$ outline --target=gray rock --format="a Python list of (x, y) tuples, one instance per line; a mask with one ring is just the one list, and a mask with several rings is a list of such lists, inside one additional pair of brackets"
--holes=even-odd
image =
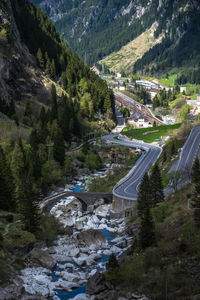
[[(110, 294), (115, 294), (116, 296), (116, 293), (114, 293), (112, 284), (109, 282), (105, 281), (104, 276), (104, 275), (100, 273), (96, 273), (95, 275), (91, 277), (87, 283), (86, 288), (87, 294), (92, 295), (98, 295), (98, 298), (94, 298), (96, 299), (114, 299), (112, 298), (108, 297), (101, 298), (102, 296), (101, 294), (106, 291), (107, 296), (111, 291), (112, 293)], [(116, 300), (116, 298), (113, 298), (115, 299)]]
[(95, 205), (95, 208), (97, 208), (97, 207), (105, 204), (105, 202), (103, 198), (102, 198), (98, 200), (97, 200), (94, 205)]
[(80, 233), (77, 236), (77, 240), (78, 238), (79, 242), (85, 245), (94, 245), (98, 244), (106, 243), (106, 240), (101, 231), (91, 229)]
[(47, 251), (44, 251), (40, 249), (36, 248), (34, 248), (27, 256), (25, 260), (28, 267), (29, 266), (41, 266), (48, 269), (53, 269), (56, 265), (56, 261), (49, 255)]
[(94, 205), (88, 205), (87, 210), (87, 211), (92, 213), (94, 210)]
[[(3, 300), (13, 300), (17, 299), (24, 300), (33, 300), (33, 296), (27, 293), (25, 290), (23, 286), (23, 282), (18, 276), (14, 281), (14, 283), (9, 285), (5, 288), (4, 289), (0, 288), (0, 299)], [(40, 296), (37, 295), (37, 300), (46, 300), (46, 297)]]

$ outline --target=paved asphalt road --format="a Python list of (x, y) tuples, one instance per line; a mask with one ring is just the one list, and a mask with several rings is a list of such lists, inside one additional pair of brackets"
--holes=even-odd
[(197, 126), (192, 129), (188, 138), (182, 149), (179, 160), (177, 165), (176, 170), (182, 172), (189, 171), (187, 170), (191, 171), (192, 166), (198, 152), (200, 144), (200, 126)]
[[(177, 171), (181, 173), (181, 176), (177, 185), (177, 188), (179, 188), (190, 182), (190, 173), (195, 159), (198, 154), (199, 150), (200, 142), (200, 126), (195, 126), (191, 131), (189, 136), (184, 145), (181, 151), (179, 159), (176, 165), (176, 169), (173, 171)], [(168, 186), (164, 191), (165, 196), (166, 196), (174, 191), (172, 187)]]
[(116, 134), (111, 134), (113, 135), (108, 135), (101, 137), (105, 140), (117, 144), (128, 147), (134, 148), (138, 148), (144, 150), (142, 155), (135, 165), (127, 175), (119, 182), (117, 184), (113, 189), (113, 194), (118, 197), (129, 200), (136, 200), (138, 192), (138, 187), (144, 175), (149, 169), (157, 160), (162, 152), (162, 148), (152, 145), (137, 141), (130, 141), (129, 139), (118, 137), (120, 136)]
[[(145, 151), (135, 165), (127, 175), (127, 176), (117, 183), (113, 190), (113, 194), (118, 197), (129, 200), (136, 200), (138, 193), (138, 187), (144, 175), (157, 160), (161, 154), (163, 148), (149, 144), (144, 143), (137, 141), (131, 141), (126, 138), (122, 138), (116, 134), (111, 135), (103, 136), (103, 139), (110, 142), (124, 146), (141, 149)], [(190, 172), (194, 161), (198, 152), (200, 144), (200, 126), (197, 126), (192, 129), (190, 134), (187, 140), (182, 149), (179, 160), (177, 164), (176, 171), (180, 171), (183, 175), (183, 179), (186, 173)], [(172, 187), (168, 187), (164, 191), (166, 195), (173, 191)], [(183, 186), (185, 183), (189, 182), (188, 178), (182, 181), (179, 185), (179, 187)]]

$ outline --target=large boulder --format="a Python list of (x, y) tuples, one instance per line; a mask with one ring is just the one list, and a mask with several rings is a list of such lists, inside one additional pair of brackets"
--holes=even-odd
[(107, 299), (112, 300), (116, 300), (118, 296), (118, 295), (117, 291), (114, 289), (113, 285), (105, 280), (104, 275), (100, 273), (97, 273), (89, 279), (86, 286), (86, 290), (87, 294), (92, 298), (90, 299), (99, 300), (103, 300)]
[(63, 224), (64, 227), (70, 227), (74, 226), (76, 218), (78, 214), (78, 212), (82, 212), (82, 204), (77, 198), (73, 196), (70, 196), (66, 198), (59, 201), (57, 204), (53, 206), (50, 212), (54, 217), (58, 219), (61, 224)]
[(90, 229), (89, 230), (81, 232), (77, 235), (77, 239), (79, 240), (80, 244), (91, 246), (89, 245), (100, 245), (106, 243), (106, 240), (104, 236), (101, 231)]
[(27, 255), (26, 259), (25, 259), (27, 266), (41, 266), (48, 269), (53, 269), (56, 265), (56, 261), (51, 257), (47, 251), (42, 250), (38, 248), (33, 248), (31, 252)]

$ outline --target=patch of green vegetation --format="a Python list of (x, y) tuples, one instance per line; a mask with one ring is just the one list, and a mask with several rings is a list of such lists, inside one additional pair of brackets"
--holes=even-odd
[(172, 109), (177, 108), (178, 109), (182, 107), (183, 105), (187, 103), (185, 99), (184, 100), (182, 96), (175, 99), (175, 100), (170, 103), (170, 108)]
[(177, 78), (179, 74), (171, 74), (173, 75), (169, 75), (168, 77), (163, 78), (159, 78), (158, 80), (160, 84), (165, 86), (172, 87), (174, 86), (174, 82)]
[(5, 141), (13, 140), (15, 141), (19, 139), (20, 137), (25, 140), (28, 140), (28, 137), (30, 133), (30, 129), (29, 129), (24, 126), (17, 126), (15, 122), (13, 121), (4, 121), (0, 120), (0, 133), (1, 131), (0, 139), (0, 143), (3, 142), (5, 143)]
[(10, 226), (8, 233), (4, 236), (4, 238), (3, 243), (6, 248), (11, 249), (19, 248), (19, 247), (28, 245), (29, 244), (33, 243), (36, 241), (35, 236), (31, 233), (30, 232), (19, 229), (14, 226)]
[(113, 188), (118, 181), (124, 177), (128, 173), (128, 169), (119, 167), (121, 168), (116, 167), (113, 171), (113, 172), (108, 173), (106, 177), (104, 178), (94, 178), (90, 184), (89, 183), (88, 190), (91, 192), (112, 192)]
[(0, 32), (0, 44), (7, 43), (7, 33), (5, 28), (3, 28)]
[(166, 201), (162, 203), (157, 207), (151, 209), (154, 220), (156, 231), (157, 245), (154, 247), (150, 247), (141, 252), (137, 247), (137, 242), (134, 243), (132, 249), (130, 249), (126, 260), (120, 264), (120, 267), (114, 272), (107, 272), (105, 277), (120, 289), (126, 291), (142, 293), (153, 299), (163, 300), (163, 295), (167, 299), (190, 299), (191, 296), (198, 295), (200, 291), (198, 278), (199, 270), (198, 268), (200, 251), (199, 247), (200, 239), (200, 234), (199, 229), (194, 226), (192, 215), (188, 213), (188, 203), (187, 194), (192, 192), (192, 186), (190, 185), (185, 187), (169, 197)]
[[(116, 147), (116, 152), (111, 154), (112, 155), (114, 159), (113, 163), (120, 163), (120, 167), (117, 167), (112, 170), (109, 171), (105, 178), (94, 178), (88, 186), (88, 190), (91, 192), (112, 192), (113, 188), (118, 181), (123, 178), (134, 165), (137, 160), (140, 156), (132, 152), (129, 153), (129, 149), (123, 149), (121, 152), (122, 156), (124, 153), (126, 161), (121, 161), (118, 157), (119, 152), (117, 151), (120, 151), (121, 147)], [(110, 148), (106, 149), (109, 150), (109, 149)], [(115, 159), (114, 157), (115, 154)]]
[(150, 143), (156, 140), (160, 140), (163, 136), (167, 136), (171, 134), (174, 130), (178, 129), (181, 125), (182, 124), (174, 124), (172, 125), (163, 125), (161, 126), (148, 128), (134, 129), (126, 131), (126, 130), (127, 129), (123, 130), (123, 134), (127, 136), (135, 139), (142, 140), (145, 142), (146, 142)]

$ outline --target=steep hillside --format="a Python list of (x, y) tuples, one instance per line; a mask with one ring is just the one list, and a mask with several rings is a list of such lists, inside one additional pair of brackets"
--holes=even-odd
[(179, 67), (188, 63), (189, 60), (194, 66), (198, 60), (198, 53), (199, 43), (198, 39), (199, 31), (199, 1), (195, 0), (179, 0), (175, 1), (169, 0), (134, 1), (130, 0), (116, 1), (101, 1), (97, 0), (93, 1), (88, 0), (83, 2), (70, 0), (58, 1), (43, 0), (39, 1), (33, 0), (45, 10), (55, 23), (56, 27), (59, 31), (68, 41), (71, 47), (89, 64), (96, 62), (111, 53), (119, 50), (125, 45), (150, 28), (153, 24), (157, 24), (157, 29), (154, 34), (156, 40), (162, 33), (163, 37), (163, 42), (155, 46), (150, 51), (147, 47), (146, 53), (138, 62), (135, 67), (136, 71), (144, 70), (144, 66), (148, 65), (147, 71), (151, 70), (154, 72), (160, 69), (177, 66)]
[[(96, 113), (101, 111), (103, 115), (107, 108), (110, 108), (110, 116), (112, 119), (113, 103), (113, 97), (111, 92), (103, 81), (86, 67), (76, 54), (75, 55), (61, 39), (54, 26), (43, 11), (32, 4), (25, 0), (9, 1), (4, 1), (0, 3), (0, 59), (1, 63), (0, 86), (1, 98), (7, 102), (12, 99), (18, 107), (24, 106), (27, 99), (31, 102), (38, 103), (43, 106), (51, 104), (51, 98), (50, 91), (52, 83), (59, 81), (61, 86), (57, 86), (57, 92), (61, 95), (67, 93), (74, 106), (76, 105), (76, 117), (94, 119)], [(103, 105), (106, 98), (107, 104)]]
[(117, 72), (121, 72), (123, 71), (128, 72), (132, 72), (134, 63), (144, 55), (149, 49), (162, 42), (162, 35), (161, 35), (157, 38), (154, 37), (154, 33), (157, 27), (156, 23), (149, 29), (148, 29), (132, 41), (130, 42), (126, 45), (121, 48), (118, 52), (114, 52), (99, 62), (99, 64), (105, 67), (105, 66), (111, 71), (116, 73)]
[(103, 57), (112, 52), (120, 49), (122, 45), (126, 44), (153, 24), (154, 18), (153, 19), (155, 9), (154, 4), (146, 0), (140, 1), (138, 0), (133, 2), (129, 0), (117, 1), (109, 1), (105, 0), (101, 1), (97, 0), (93, 1), (89, 0), (83, 2), (81, 1), (58, 1), (54, 4), (50, 1), (44, 0), (46, 1), (40, 1), (40, 6), (45, 9), (45, 10), (54, 21), (57, 29), (68, 41), (73, 50), (77, 52), (89, 65), (99, 60)]

